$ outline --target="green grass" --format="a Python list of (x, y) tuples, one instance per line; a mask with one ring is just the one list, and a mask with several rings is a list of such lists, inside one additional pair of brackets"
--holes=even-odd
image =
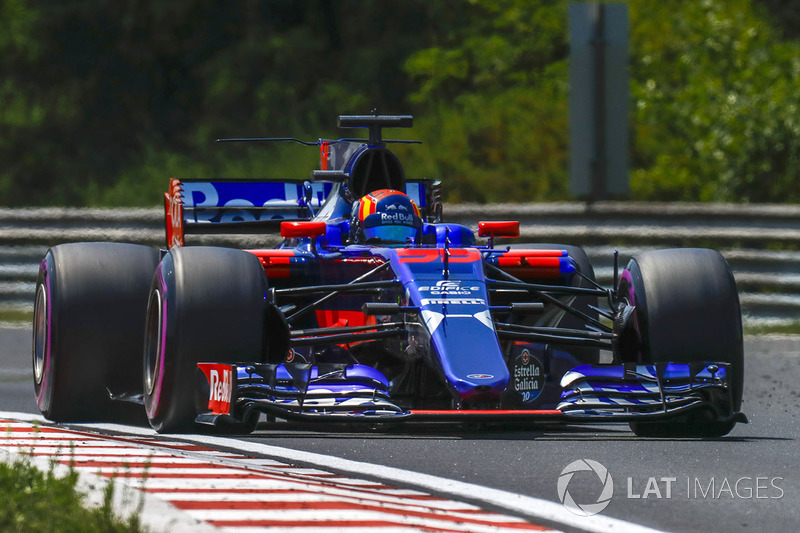
[(743, 329), (745, 335), (765, 335), (769, 334), (782, 335), (800, 335), (800, 321), (786, 324), (781, 324), (757, 326), (745, 326)]
[(4, 309), (0, 308), (0, 323), (7, 323), (32, 324), (33, 316), (33, 310), (15, 309)]
[(66, 476), (58, 477), (54, 474), (52, 462), (49, 471), (45, 472), (36, 467), (23, 455), (10, 462), (0, 462), (0, 532), (41, 533), (138, 533), (146, 531), (141, 524), (137, 513), (126, 518), (117, 517), (112, 510), (113, 492), (113, 483), (107, 484), (102, 505), (98, 507), (85, 506), (85, 496), (77, 490), (78, 473), (71, 468)]

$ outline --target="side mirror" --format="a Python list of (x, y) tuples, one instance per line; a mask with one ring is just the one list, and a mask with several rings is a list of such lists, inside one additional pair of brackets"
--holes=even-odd
[(280, 230), (281, 237), (286, 238), (302, 238), (306, 237), (311, 238), (324, 236), (326, 233), (326, 223), (319, 221), (286, 221), (281, 223)]
[(492, 221), (490, 222), (482, 221), (478, 224), (480, 237), (488, 237), (487, 248), (493, 248), (495, 237), (502, 237), (515, 238), (519, 236), (519, 221)]
[(487, 237), (491, 238), (500, 237), (514, 238), (519, 237), (519, 221), (483, 221), (478, 224), (480, 237)]

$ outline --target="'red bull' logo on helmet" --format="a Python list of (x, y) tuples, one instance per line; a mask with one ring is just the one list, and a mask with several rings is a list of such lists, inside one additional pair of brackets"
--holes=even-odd
[(403, 213), (397, 212), (393, 213), (381, 212), (380, 217), (381, 224), (398, 224), (403, 225), (414, 226), (414, 217), (410, 214)]
[[(382, 189), (368, 194), (361, 199), (358, 209), (358, 217), (361, 222), (372, 222), (376, 224), (398, 224), (414, 226), (421, 225), (421, 221), (419, 209), (410, 197), (404, 193), (393, 189)], [(371, 217), (377, 213), (378, 217)]]

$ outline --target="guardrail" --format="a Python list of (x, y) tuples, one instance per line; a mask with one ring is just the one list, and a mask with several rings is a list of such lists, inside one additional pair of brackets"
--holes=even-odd
[[(604, 202), (590, 205), (582, 203), (446, 205), (444, 211), (447, 221), (460, 223), (476, 228), (478, 220), (521, 220), (521, 242), (554, 242), (583, 246), (592, 260), (599, 282), (606, 284), (611, 282), (614, 250), (618, 250), (623, 268), (630, 256), (648, 249), (691, 246), (708, 247), (720, 250), (731, 265), (738, 286), (746, 325), (793, 323), (800, 321), (800, 205), (670, 204)], [(160, 208), (120, 209), (23, 208), (19, 209), (0, 209), (0, 308), (31, 309), (38, 264), (48, 247), (59, 243), (81, 241), (120, 241), (163, 247), (163, 213)], [(241, 247), (270, 247), (278, 241), (277, 235), (195, 236), (190, 243), (223, 245)]]

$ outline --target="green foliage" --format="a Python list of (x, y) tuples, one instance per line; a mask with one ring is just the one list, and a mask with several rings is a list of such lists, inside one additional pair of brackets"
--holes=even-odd
[[(364, 113), (376, 106), (380, 112), (416, 114), (413, 136), (426, 142), (422, 147), (399, 147), (409, 175), (443, 178), (450, 201), (520, 201), (568, 199), (568, 58), (567, 0), (464, 0), (387, 2), (344, 0), (215, 3), (167, 0), (138, 2), (35, 0), (1, 0), (0, 5), (0, 205), (151, 205), (159, 203), (169, 177), (305, 177), (318, 156), (313, 149), (256, 146), (237, 150), (212, 144), (214, 138), (236, 136), (339, 137), (334, 118), (338, 113)], [(631, 182), (633, 198), (653, 200), (800, 201), (800, 118), (800, 0), (629, 0), (631, 39)]]
[(0, 507), (0, 531), (6, 532), (35, 533), (124, 533), (135, 533), (143, 531), (137, 515), (122, 520), (112, 513), (113, 484), (109, 484), (104, 494), (104, 503), (99, 508), (84, 508), (83, 496), (75, 490), (78, 478), (76, 471), (72, 470), (64, 477), (58, 478), (52, 471), (42, 472), (23, 457), (10, 462), (0, 462), (0, 499), (3, 503)]
[(2, 308), (0, 311), (0, 325), (6, 326), (9, 324), (29, 326), (32, 322), (33, 318), (33, 314), (32, 310), (24, 309)]
[(768, 324), (756, 326), (744, 326), (743, 331), (744, 335), (748, 336), (755, 335), (800, 335), (800, 322), (795, 321), (795, 322), (771, 324)]
[(204, 156), (204, 162), (190, 155), (162, 150), (146, 149), (141, 162), (121, 171), (118, 180), (105, 186), (94, 186), (86, 191), (86, 201), (88, 205), (100, 207), (107, 206), (161, 206), (167, 186), (167, 179), (171, 177), (198, 179), (265, 180), (294, 179), (307, 176), (319, 163), (319, 152), (316, 148), (286, 143), (263, 145), (245, 143), (239, 144), (226, 143), (207, 147), (213, 154)]
[(565, 198), (567, 194), (567, 155), (568, 149), (566, 3), (542, 0), (494, 0), (490, 2), (471, 2), (460, 14), (469, 24), (462, 22), (449, 32), (444, 28), (452, 22), (443, 17), (440, 21), (441, 44), (414, 53), (406, 63), (406, 69), (419, 84), (419, 89), (409, 97), (419, 108), (417, 136), (425, 140), (426, 148), (422, 154), (410, 153), (409, 168), (419, 165), (423, 173), (446, 178), (449, 200), (485, 202)]
[(797, 114), (800, 104), (800, 46), (795, 41), (784, 41), (749, 0), (682, 2), (678, 0), (655, 3), (643, 1), (631, 2), (632, 95), (635, 107), (635, 154), (632, 184), (633, 195), (641, 199), (723, 201), (799, 201), (800, 197), (796, 181), (800, 171), (800, 120)]
[[(400, 111), (407, 91), (407, 78), (398, 66), (419, 44), (414, 32), (425, 13), (424, 1), (384, 4), (355, 1), (329, 2), (255, 2), (240, 0), (216, 4), (197, 1), (89, 2), (37, 1), (35, 10), (23, 0), (3, 0), (0, 24), (0, 157), (0, 203), (11, 205), (96, 203), (106, 196), (126, 196), (122, 203), (152, 204), (160, 201), (151, 195), (156, 163), (172, 165), (162, 170), (160, 191), (165, 188), (169, 174), (181, 162), (192, 162), (174, 174), (222, 171), (243, 166), (238, 162), (228, 161), (209, 145), (215, 138), (230, 136), (300, 136), (334, 132), (336, 113), (363, 112), (377, 105), (385, 112)], [(310, 168), (300, 160), (293, 166), (293, 177), (306, 177)]]

